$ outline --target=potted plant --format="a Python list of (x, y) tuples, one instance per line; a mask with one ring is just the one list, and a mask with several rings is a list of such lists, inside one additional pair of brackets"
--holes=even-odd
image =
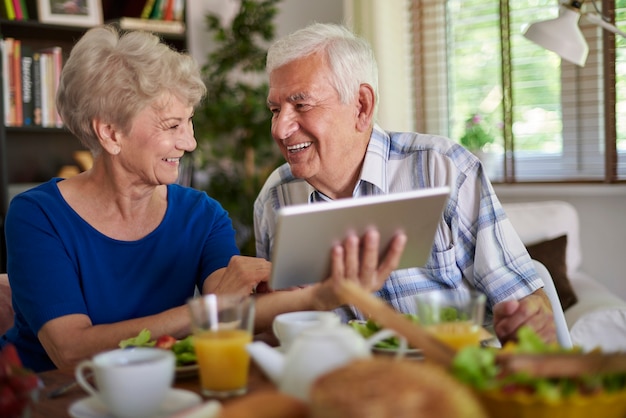
[(223, 23), (219, 15), (209, 13), (206, 17), (207, 26), (215, 45), (202, 71), (208, 91), (207, 98), (196, 111), (194, 119), (195, 131), (199, 146), (194, 158), (194, 165), (207, 179), (201, 187), (211, 196), (218, 200), (229, 213), (237, 233), (237, 242), (243, 254), (254, 255), (253, 212), (253, 203), (265, 180), (274, 168), (284, 161), (270, 134), (271, 116), (266, 104), (268, 87), (265, 74), (266, 46), (274, 38), (275, 30), (273, 20), (277, 12), (276, 4), (281, 0), (241, 0), (239, 9), (231, 22)]
[(474, 113), (465, 121), (465, 130), (463, 135), (460, 139), (460, 142), (464, 147), (473, 152), (484, 150), (485, 145), (494, 143), (494, 137), (491, 126), (487, 122), (485, 118), (480, 113)]
[(493, 124), (489, 122), (488, 118), (479, 113), (473, 113), (465, 122), (465, 131), (458, 142), (474, 154), (481, 162), (486, 173), (489, 178), (493, 179), (497, 177), (498, 170), (501, 165), (501, 153), (498, 152), (498, 147), (495, 143), (496, 128)]

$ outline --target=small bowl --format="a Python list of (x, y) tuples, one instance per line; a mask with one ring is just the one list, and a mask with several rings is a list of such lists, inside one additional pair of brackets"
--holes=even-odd
[(597, 394), (589, 395), (575, 394), (567, 398), (554, 401), (547, 400), (536, 395), (522, 392), (516, 393), (504, 393), (498, 390), (479, 392), (477, 395), (491, 418), (498, 418), (502, 417), (511, 418), (585, 418), (594, 416), (605, 418), (624, 418), (626, 414), (626, 390), (612, 393), (601, 392)]
[(197, 376), (198, 374), (199, 367), (197, 363), (193, 363), (193, 364), (184, 365), (180, 366), (177, 366), (175, 370), (175, 374), (177, 379), (184, 379)]

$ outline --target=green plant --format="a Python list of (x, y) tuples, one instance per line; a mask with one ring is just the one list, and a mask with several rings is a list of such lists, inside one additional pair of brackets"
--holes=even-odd
[(461, 145), (472, 151), (482, 150), (485, 145), (493, 143), (495, 139), (492, 131), (493, 129), (488, 123), (484, 117), (478, 113), (474, 113), (465, 121), (465, 131), (460, 140)]
[(230, 214), (237, 233), (237, 242), (243, 254), (254, 255), (253, 217), (253, 203), (264, 181), (274, 168), (284, 161), (270, 134), (271, 116), (266, 105), (268, 87), (264, 72), (267, 50), (266, 45), (274, 38), (275, 30), (273, 20), (277, 12), (276, 4), (281, 0), (241, 0), (238, 12), (230, 22), (224, 23), (219, 15), (211, 14), (206, 15), (207, 28), (215, 44), (202, 71), (208, 91), (207, 98), (195, 112), (194, 125), (199, 146), (195, 154), (195, 166), (200, 167), (207, 176), (207, 183), (203, 187), (209, 195), (218, 200)]

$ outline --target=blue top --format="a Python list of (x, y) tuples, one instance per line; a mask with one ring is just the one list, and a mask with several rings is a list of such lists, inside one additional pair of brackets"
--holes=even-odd
[(58, 178), (16, 196), (12, 201), (6, 219), (6, 235), (8, 251), (8, 268), (16, 323), (0, 340), (0, 347), (9, 342), (14, 343), (25, 366), (38, 372), (55, 368), (36, 336), (40, 329), (49, 320), (69, 314), (87, 314), (94, 325), (110, 323), (151, 315), (184, 304), (194, 293), (196, 286), (201, 289), (205, 278), (213, 272), (226, 266), (233, 255), (239, 254), (231, 221), (227, 213), (218, 202), (200, 191), (175, 185), (168, 185), (168, 207), (161, 224), (146, 236), (136, 241), (119, 241), (103, 235), (82, 219), (64, 200), (57, 186)]

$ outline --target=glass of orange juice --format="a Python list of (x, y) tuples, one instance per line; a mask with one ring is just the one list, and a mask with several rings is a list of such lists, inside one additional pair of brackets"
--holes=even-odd
[(484, 317), (486, 298), (484, 294), (474, 290), (463, 289), (461, 290), (444, 290), (421, 293), (415, 296), (416, 311), (420, 324), (440, 340), (454, 348), (459, 349), (469, 346), (479, 346), (483, 332), (482, 326)]
[(190, 312), (194, 347), (199, 368), (200, 381), (202, 394), (207, 397), (218, 398), (225, 398), (246, 393), (250, 359), (245, 347), (252, 341), (254, 318), (254, 299), (249, 296), (208, 294), (188, 300), (188, 305)]

